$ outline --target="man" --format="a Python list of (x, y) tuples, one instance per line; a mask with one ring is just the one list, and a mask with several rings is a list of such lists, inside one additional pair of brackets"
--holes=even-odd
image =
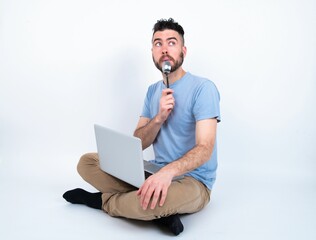
[[(179, 215), (186, 213), (193, 213), (199, 211), (209, 202), (211, 190), (216, 178), (217, 161), (216, 138), (216, 132), (217, 124), (220, 120), (219, 99), (219, 94), (215, 85), (210, 80), (196, 76), (184, 71), (182, 64), (187, 52), (184, 42), (184, 29), (171, 18), (158, 20), (153, 29), (152, 44), (152, 57), (157, 68), (161, 71), (163, 62), (169, 61), (171, 65), (171, 72), (167, 76), (163, 73), (163, 80), (157, 82), (149, 87), (144, 103), (143, 111), (135, 131), (134, 135), (142, 140), (143, 150), (153, 144), (155, 158), (153, 162), (164, 167), (160, 171), (148, 177), (139, 189), (119, 180), (100, 170), (98, 157), (97, 153), (89, 153), (82, 156), (78, 165), (78, 172), (84, 179), (101, 192), (90, 193), (82, 189), (75, 189), (66, 192), (63, 196), (68, 202), (83, 204), (93, 208), (102, 209), (109, 215), (148, 221), (150, 220), (167, 226), (171, 232), (177, 235), (184, 230)], [(185, 175), (182, 180), (172, 181), (173, 177)], [(171, 87), (167, 88), (167, 78)]]

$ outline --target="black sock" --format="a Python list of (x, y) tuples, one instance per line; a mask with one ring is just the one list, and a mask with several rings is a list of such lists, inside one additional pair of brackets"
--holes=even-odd
[(178, 214), (174, 215), (172, 215), (167, 217), (163, 217), (158, 219), (155, 219), (154, 222), (158, 223), (158, 224), (166, 226), (173, 234), (178, 235), (184, 230), (184, 227), (182, 223)]
[(63, 195), (63, 198), (67, 201), (74, 204), (84, 204), (92, 208), (99, 209), (103, 208), (102, 207), (102, 196), (101, 198), (102, 193), (100, 192), (95, 193), (91, 193), (79, 188), (65, 192)]

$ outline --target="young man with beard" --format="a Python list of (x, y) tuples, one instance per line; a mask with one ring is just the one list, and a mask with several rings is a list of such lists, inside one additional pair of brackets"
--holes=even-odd
[[(143, 150), (153, 144), (155, 156), (154, 163), (163, 166), (160, 171), (147, 178), (142, 186), (138, 189), (100, 170), (98, 157), (97, 153), (89, 153), (82, 156), (78, 164), (78, 172), (86, 181), (101, 192), (91, 193), (79, 188), (65, 192), (63, 196), (68, 202), (83, 204), (97, 209), (101, 209), (112, 216), (122, 217), (147, 221), (153, 220), (159, 224), (166, 225), (173, 234), (177, 235), (182, 232), (184, 228), (180, 218), (181, 214), (198, 212), (209, 203), (211, 191), (216, 178), (217, 162), (216, 134), (217, 124), (220, 120), (219, 93), (213, 82), (205, 78), (199, 77), (183, 70), (182, 64), (187, 52), (184, 39), (184, 29), (171, 18), (158, 20), (153, 29), (152, 44), (152, 55), (155, 66), (162, 72), (163, 80), (157, 82), (149, 87), (145, 98), (143, 110), (137, 126), (134, 135), (142, 140)], [(162, 66), (165, 61), (170, 61), (171, 71), (167, 76), (163, 73)], [(184, 175), (182, 180), (172, 181), (173, 177)], [(167, 88), (167, 78), (169, 82), (169, 88)]]

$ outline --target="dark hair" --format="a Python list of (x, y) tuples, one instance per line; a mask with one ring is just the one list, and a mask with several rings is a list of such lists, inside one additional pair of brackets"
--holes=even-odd
[(168, 20), (166, 19), (161, 19), (157, 21), (153, 28), (153, 35), (158, 31), (162, 31), (168, 29), (173, 30), (179, 33), (179, 34), (182, 38), (184, 43), (184, 31), (181, 25), (176, 22), (175, 22), (173, 18), (169, 18)]

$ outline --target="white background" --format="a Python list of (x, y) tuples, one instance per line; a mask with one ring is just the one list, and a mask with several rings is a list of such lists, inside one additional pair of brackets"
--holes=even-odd
[[(290, 214), (285, 208), (280, 219), (298, 219), (293, 225), (286, 223), (279, 236), (286, 232), (290, 236), (315, 236), (316, 171), (316, 110), (315, 106), (316, 94), (316, 2), (311, 0), (221, 1), (212, 0), (152, 1), (145, 0), (133, 1), (101, 1), (67, 0), (41, 1), (1, 0), (0, 5), (0, 179), (4, 197), (0, 202), (2, 225), (10, 231), (0, 233), (7, 238), (15, 223), (5, 220), (11, 215), (10, 208), (20, 205), (23, 217), (24, 200), (19, 193), (27, 194), (29, 199), (46, 186), (45, 180), (62, 193), (66, 189), (82, 183), (76, 172), (76, 164), (81, 154), (96, 150), (93, 128), (95, 122), (130, 134), (134, 131), (148, 86), (162, 78), (152, 61), (151, 54), (152, 27), (158, 19), (172, 17), (184, 27), (188, 53), (184, 63), (184, 69), (194, 74), (209, 78), (217, 85), (221, 95), (221, 109), (222, 121), (218, 127), (218, 155), (219, 163), (218, 180), (215, 186), (214, 201), (218, 203), (217, 215), (224, 216), (220, 205), (224, 202), (231, 207), (231, 212), (225, 212), (229, 217), (237, 208), (242, 211), (235, 214), (245, 221), (252, 214), (259, 219), (258, 215), (247, 212), (249, 205), (229, 205), (231, 199), (249, 201), (250, 206), (265, 205), (266, 197), (283, 198), (278, 204), (291, 208), (306, 206), (307, 208)], [(233, 224), (216, 228), (227, 237), (237, 229), (244, 233), (247, 229)], [(268, 207), (262, 213), (264, 217), (274, 219), (274, 210)], [(301, 200), (292, 204), (283, 203), (296, 196)], [(249, 196), (249, 190), (262, 194), (257, 199), (254, 194)], [(151, 151), (145, 151), (146, 158), (153, 157)], [(275, 236), (276, 231), (274, 221), (270, 227)], [(31, 193), (24, 188), (25, 184), (35, 192)], [(60, 196), (55, 199), (65, 205)], [(259, 222), (247, 220), (254, 225)], [(272, 211), (271, 216), (263, 214)], [(274, 194), (268, 190), (275, 188)], [(300, 189), (305, 189), (303, 196)]]

